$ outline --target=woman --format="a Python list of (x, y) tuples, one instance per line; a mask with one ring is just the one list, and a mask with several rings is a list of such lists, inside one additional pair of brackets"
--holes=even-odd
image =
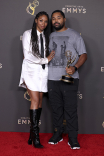
[(34, 20), (32, 30), (28, 30), (24, 32), (22, 40), (23, 48), (24, 58), (22, 66), (22, 70), (21, 75), (19, 86), (26, 88), (27, 88), (29, 94), (31, 99), (30, 112), (30, 119), (31, 123), (30, 130), (30, 136), (28, 142), (28, 144), (32, 144), (33, 143), (36, 148), (40, 148), (44, 147), (40, 144), (39, 133), (39, 129), (38, 125), (42, 109), (42, 104), (43, 92), (47, 92), (47, 87), (48, 67), (48, 62), (51, 61), (54, 56), (54, 51), (51, 52), (49, 56), (48, 57), (48, 53), (49, 33), (49, 18), (47, 13), (43, 11), (37, 14)]

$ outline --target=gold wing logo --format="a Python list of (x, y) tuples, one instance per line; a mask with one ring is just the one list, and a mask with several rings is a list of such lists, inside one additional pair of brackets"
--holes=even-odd
[(24, 94), (24, 98), (29, 101), (31, 101), (28, 91), (27, 90)]
[(36, 7), (39, 6), (39, 1), (38, 0), (34, 0), (33, 3), (29, 2), (29, 4), (27, 8), (26, 9), (27, 13), (32, 15), (35, 16), (34, 14), (35, 12)]

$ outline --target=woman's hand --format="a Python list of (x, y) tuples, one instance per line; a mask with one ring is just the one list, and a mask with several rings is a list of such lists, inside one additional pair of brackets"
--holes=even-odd
[(55, 55), (55, 51), (52, 51), (47, 58), (48, 60), (49, 63), (53, 58)]

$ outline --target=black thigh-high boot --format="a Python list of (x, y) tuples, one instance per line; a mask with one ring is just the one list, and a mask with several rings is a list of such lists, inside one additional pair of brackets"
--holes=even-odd
[[(38, 125), (39, 127), (39, 122), (42, 110), (42, 108), (38, 108)], [(31, 125), (30, 127), (30, 135), (28, 140), (28, 144), (31, 145), (32, 144), (31, 133), (32, 133), (31, 130)]]
[(40, 144), (39, 133), (38, 120), (38, 109), (33, 109), (35, 110), (30, 110), (30, 114), (31, 128), (31, 139), (33, 143), (33, 144), (36, 148), (40, 148), (44, 147)]

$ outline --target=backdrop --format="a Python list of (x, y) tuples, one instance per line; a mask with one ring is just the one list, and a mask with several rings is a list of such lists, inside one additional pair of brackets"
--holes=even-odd
[[(0, 131), (8, 131), (25, 132), (29, 132), (29, 110), (30, 104), (29, 97), (26, 93), (26, 90), (18, 87), (20, 76), (23, 57), (22, 46), (22, 35), (25, 30), (31, 29), (35, 15), (37, 12), (45, 10), (51, 17), (51, 14), (54, 10), (59, 9), (63, 11), (66, 16), (66, 26), (71, 28), (75, 30), (81, 34), (85, 42), (86, 47), (88, 55), (88, 59), (86, 63), (79, 69), (80, 79), (78, 95), (78, 105), (79, 127), (79, 133), (90, 134), (104, 134), (104, 72), (104, 22), (104, 0), (86, 0), (88, 1), (80, 0), (21, 0), (16, 0), (18, 1), (10, 0), (6, 1), (0, 0), (0, 63)], [(48, 94), (45, 94), (43, 100), (43, 111), (41, 116), (40, 127), (40, 132), (47, 133), (52, 132), (52, 114), (48, 99)], [(65, 126), (66, 122), (64, 119), (63, 123)]]

